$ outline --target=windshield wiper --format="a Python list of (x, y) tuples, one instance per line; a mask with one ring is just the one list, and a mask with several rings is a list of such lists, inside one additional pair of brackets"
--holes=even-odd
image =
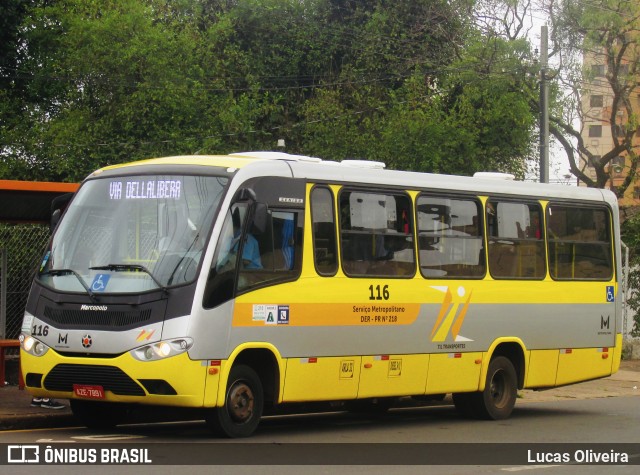
[(117, 272), (126, 271), (141, 271), (149, 275), (155, 284), (166, 293), (168, 292), (166, 287), (157, 280), (157, 279), (145, 266), (136, 264), (107, 264), (109, 265), (102, 266), (90, 267), (89, 270), (108, 270)]
[(40, 273), (40, 275), (62, 276), (65, 275), (74, 275), (81, 284), (86, 291), (90, 298), (92, 302), (96, 302), (97, 298), (96, 297), (84, 280), (75, 270), (71, 269), (50, 269)]

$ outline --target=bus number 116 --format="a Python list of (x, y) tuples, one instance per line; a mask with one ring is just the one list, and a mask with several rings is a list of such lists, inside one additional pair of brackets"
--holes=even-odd
[(390, 296), (389, 291), (389, 286), (387, 285), (382, 286), (378, 285), (375, 286), (370, 284), (369, 289), (370, 293), (369, 300), (388, 300)]

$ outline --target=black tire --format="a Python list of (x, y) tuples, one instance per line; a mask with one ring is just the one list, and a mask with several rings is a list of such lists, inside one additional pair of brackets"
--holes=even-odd
[(452, 398), (454, 405), (458, 413), (464, 417), (469, 418), (474, 417), (474, 412), (472, 403), (473, 397), (475, 393), (453, 393)]
[(517, 375), (514, 366), (508, 358), (499, 356), (492, 359), (489, 364), (484, 391), (476, 393), (472, 393), (473, 400), (472, 401), (474, 416), (479, 419), (496, 420), (502, 420), (508, 418), (511, 414), (515, 404), (517, 396)]
[(209, 426), (216, 434), (231, 438), (249, 437), (254, 433), (260, 421), (264, 407), (264, 396), (262, 383), (255, 371), (246, 365), (239, 365), (232, 368), (229, 377), (223, 406), (209, 410), (206, 416), (206, 421)]
[(116, 404), (97, 401), (91, 401), (72, 399), (70, 401), (70, 407), (74, 416), (85, 426), (89, 428), (102, 430), (107, 429), (111, 429), (123, 421), (125, 408)]

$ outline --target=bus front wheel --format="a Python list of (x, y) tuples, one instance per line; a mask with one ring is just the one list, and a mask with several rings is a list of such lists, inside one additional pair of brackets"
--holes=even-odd
[(263, 412), (264, 396), (262, 384), (260, 379), (253, 369), (244, 365), (239, 365), (232, 368), (229, 376), (225, 398), (224, 406), (211, 409), (206, 416), (206, 421), (210, 428), (217, 434), (231, 438), (247, 437), (253, 434), (259, 423)]

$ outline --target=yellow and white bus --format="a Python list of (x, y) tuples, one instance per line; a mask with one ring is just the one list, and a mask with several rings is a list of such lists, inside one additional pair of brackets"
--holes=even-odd
[(73, 412), (89, 427), (117, 424), (129, 404), (200, 408), (211, 429), (230, 437), (250, 436), (263, 415), (290, 402), (341, 401), (350, 409), (386, 410), (398, 397), (426, 397), (451, 393), (457, 410), (476, 418), (503, 419), (511, 414), (519, 388), (544, 389), (607, 376), (618, 370), (621, 352), (620, 246), (617, 200), (610, 191), (519, 182), (498, 177), (461, 177), (386, 170), (383, 163), (366, 161), (335, 162), (275, 152), (254, 152), (224, 156), (181, 156), (149, 160), (99, 169), (83, 182), (59, 222), (32, 286), (22, 328), (21, 364), (26, 386), (33, 395), (70, 399)]

